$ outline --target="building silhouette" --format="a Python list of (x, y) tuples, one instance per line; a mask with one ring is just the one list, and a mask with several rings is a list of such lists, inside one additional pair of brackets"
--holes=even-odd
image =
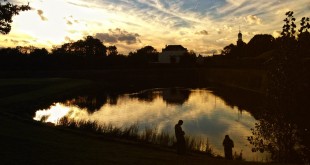
[(159, 63), (165, 63), (169, 64), (174, 63), (179, 63), (182, 56), (186, 54), (189, 51), (181, 45), (166, 45), (166, 46), (163, 50), (162, 48), (162, 53), (159, 54)]

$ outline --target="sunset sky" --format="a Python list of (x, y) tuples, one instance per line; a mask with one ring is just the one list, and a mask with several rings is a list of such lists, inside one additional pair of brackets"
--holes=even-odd
[(231, 43), (236, 43), (239, 26), (243, 34), (244, 41), (247, 42), (256, 34), (271, 34), (277, 38), (283, 25), (283, 21), (286, 12), (291, 10), (295, 12), (294, 16), (297, 18), (298, 26), (301, 18), (310, 16), (310, 0), (8, 0), (16, 4), (25, 4), (29, 3), (32, 8), (31, 11), (23, 12), (13, 18), (12, 31), (7, 35), (0, 35), (0, 47), (30, 46), (43, 47), (50, 49), (54, 46), (58, 46), (66, 42), (75, 41), (89, 35), (93, 36), (101, 40), (105, 46), (116, 45), (120, 53), (127, 54), (132, 51), (148, 45), (154, 46), (159, 52), (167, 45), (175, 44), (184, 46), (189, 50), (193, 50), (197, 53), (206, 55), (218, 52), (225, 46)]

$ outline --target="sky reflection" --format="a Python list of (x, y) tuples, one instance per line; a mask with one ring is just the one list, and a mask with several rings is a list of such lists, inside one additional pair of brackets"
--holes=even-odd
[[(57, 103), (51, 106), (50, 109), (37, 111), (34, 120), (40, 120), (45, 116), (47, 122), (57, 123), (60, 118), (66, 116), (70, 119), (81, 120), (87, 120), (96, 121), (101, 124), (111, 124), (118, 127), (125, 127), (133, 124), (138, 123), (140, 129), (144, 129), (146, 127), (156, 127), (159, 132), (169, 132), (174, 133), (174, 125), (181, 119), (184, 121), (183, 128), (187, 135), (208, 139), (212, 147), (217, 154), (223, 155), (222, 141), (227, 133), (234, 141), (235, 145), (234, 151), (238, 153), (242, 151), (244, 159), (249, 160), (261, 161), (264, 157), (260, 154), (251, 152), (251, 148), (246, 139), (251, 133), (250, 129), (253, 128), (256, 121), (252, 115), (245, 111), (239, 111), (237, 107), (232, 108), (226, 104), (224, 100), (214, 95), (211, 91), (205, 90), (191, 90), (187, 100), (181, 104), (169, 104), (164, 100), (162, 96), (165, 91), (161, 92), (155, 91), (153, 99), (145, 101), (131, 95), (123, 95), (118, 98), (116, 104), (106, 103), (98, 110), (90, 114), (86, 109), (82, 109), (77, 106), (68, 104)], [(178, 94), (178, 92), (167, 92), (165, 95)]]

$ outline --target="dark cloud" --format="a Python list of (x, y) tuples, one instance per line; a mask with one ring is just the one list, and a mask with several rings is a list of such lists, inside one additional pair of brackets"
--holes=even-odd
[(141, 36), (137, 33), (131, 33), (124, 30), (119, 29), (121, 28), (117, 28), (115, 29), (109, 29), (109, 32), (107, 33), (98, 33), (94, 36), (97, 38), (101, 40), (102, 42), (107, 43), (114, 44), (118, 42), (124, 42), (129, 45), (131, 44), (135, 44), (136, 43), (141, 42), (139, 38)]
[(40, 17), (42, 21), (47, 21), (48, 20), (44, 15), (44, 14), (43, 10), (37, 10), (37, 13)]
[(16, 45), (23, 44), (29, 44), (30, 42), (25, 40), (21, 40), (11, 39), (6, 39), (3, 41), (7, 42), (11, 42)]
[(19, 42), (18, 40), (11, 39), (10, 41), (16, 45), (20, 43)]
[(69, 20), (67, 20), (67, 25), (72, 25), (73, 23)]
[(103, 42), (112, 43), (117, 43), (118, 41), (117, 37), (112, 35), (108, 33), (98, 33), (94, 36), (99, 39)]
[(75, 17), (71, 16), (68, 16), (70, 17), (64, 17), (64, 20), (66, 20), (66, 24), (69, 25), (73, 25), (75, 23), (79, 23), (79, 21), (73, 18)]
[(201, 30), (203, 31), (196, 32), (195, 34), (202, 35), (209, 35), (209, 32), (205, 30)]

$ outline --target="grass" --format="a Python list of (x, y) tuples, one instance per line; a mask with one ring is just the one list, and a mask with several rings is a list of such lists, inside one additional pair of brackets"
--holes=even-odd
[[(127, 127), (122, 128), (116, 127), (110, 124), (106, 125), (101, 125), (97, 123), (99, 122), (93, 121), (86, 121), (76, 120), (70, 119), (66, 117), (62, 117), (56, 125), (75, 129), (79, 129), (85, 131), (91, 132), (103, 135), (108, 137), (119, 138), (130, 140), (139, 141), (137, 142), (152, 144), (170, 148), (175, 148), (176, 141), (173, 135), (166, 132), (157, 132), (157, 128), (153, 128), (145, 127), (145, 129), (139, 132), (139, 128), (138, 124), (134, 124)], [(185, 140), (186, 142), (186, 147), (188, 152), (198, 152), (206, 154), (215, 158), (215, 154), (212, 149), (208, 141), (201, 138), (194, 138), (190, 136), (186, 136)], [(44, 122), (45, 118), (40, 121)]]

